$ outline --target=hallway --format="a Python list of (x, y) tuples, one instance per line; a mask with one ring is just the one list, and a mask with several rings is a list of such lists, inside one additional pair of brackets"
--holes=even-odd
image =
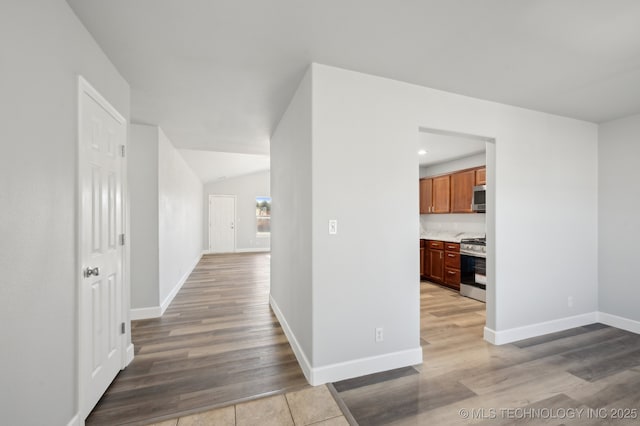
[(143, 424), (239, 402), (259, 397), (303, 388), (307, 383), (283, 332), (268, 304), (270, 253), (248, 253), (240, 254), (204, 255), (163, 316), (159, 318), (132, 322), (132, 339), (135, 346), (135, 359), (126, 370), (121, 371), (87, 419), (87, 425)]

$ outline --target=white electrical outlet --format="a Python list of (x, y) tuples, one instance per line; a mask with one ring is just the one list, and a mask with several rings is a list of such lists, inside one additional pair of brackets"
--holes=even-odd
[(329, 220), (329, 233), (330, 235), (334, 235), (337, 234), (337, 220), (333, 219), (335, 220)]
[(568, 307), (571, 308), (573, 307), (573, 298), (574, 297), (570, 296), (568, 298)]
[(380, 327), (375, 329), (375, 341), (377, 342), (381, 342), (384, 340), (383, 329), (384, 328)]

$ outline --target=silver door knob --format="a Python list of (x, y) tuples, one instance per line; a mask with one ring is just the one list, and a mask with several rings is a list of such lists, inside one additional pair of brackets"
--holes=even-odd
[(84, 272), (84, 276), (87, 278), (93, 276), (99, 276), (99, 268), (97, 267), (91, 268), (87, 267)]

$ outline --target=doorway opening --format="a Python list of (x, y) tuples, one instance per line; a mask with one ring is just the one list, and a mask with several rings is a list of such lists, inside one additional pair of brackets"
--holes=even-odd
[(420, 241), (421, 317), (430, 312), (431, 287), (440, 295), (448, 293), (458, 300), (447, 308), (452, 312), (475, 311), (484, 318), (480, 333), (486, 335), (487, 328), (495, 329), (495, 234), (494, 230), (495, 212), (494, 192), (495, 182), (495, 138), (423, 127), (419, 128), (417, 153), (420, 181), (419, 185), (420, 211), (419, 221)]

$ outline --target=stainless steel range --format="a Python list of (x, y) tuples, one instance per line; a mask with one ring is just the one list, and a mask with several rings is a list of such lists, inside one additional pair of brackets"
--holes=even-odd
[(483, 302), (486, 301), (486, 238), (476, 238), (474, 239), (465, 239), (461, 240), (460, 250), (461, 268), (461, 277), (460, 294)]

